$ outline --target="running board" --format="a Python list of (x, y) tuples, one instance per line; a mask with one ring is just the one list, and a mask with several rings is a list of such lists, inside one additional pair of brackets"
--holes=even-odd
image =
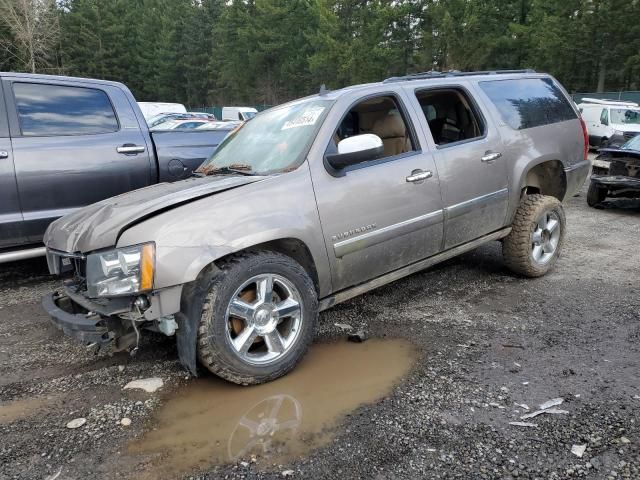
[(0, 263), (4, 263), (38, 257), (46, 255), (46, 247), (37, 247), (23, 250), (19, 250), (6, 252), (0, 252)]
[(319, 303), (319, 311), (325, 310), (345, 301), (382, 286), (408, 276), (466, 252), (474, 249), (487, 242), (503, 238), (511, 232), (511, 227), (508, 227), (445, 251), (397, 270), (392, 271), (374, 279), (339, 292), (323, 299)]

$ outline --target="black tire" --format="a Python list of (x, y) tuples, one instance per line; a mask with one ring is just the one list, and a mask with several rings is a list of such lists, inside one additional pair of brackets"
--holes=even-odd
[(593, 181), (591, 181), (588, 189), (587, 196), (587, 204), (591, 207), (596, 207), (602, 203), (606, 198), (609, 190), (605, 188)]
[[(292, 370), (303, 357), (313, 339), (318, 315), (318, 306), (317, 295), (313, 282), (303, 267), (286, 255), (269, 251), (259, 251), (234, 255), (219, 266), (219, 271), (211, 280), (205, 295), (197, 336), (197, 352), (200, 363), (216, 375), (234, 383), (245, 385), (264, 383), (280, 377)], [(300, 294), (302, 319), (298, 334), (290, 348), (277, 360), (266, 365), (256, 365), (243, 361), (232, 347), (226, 330), (232, 327), (225, 321), (227, 309), (233, 295), (242, 284), (252, 278), (262, 274), (274, 274), (284, 277), (294, 285)]]
[[(503, 255), (506, 265), (514, 272), (526, 277), (540, 277), (552, 270), (561, 252), (566, 229), (566, 217), (561, 202), (554, 197), (537, 194), (527, 195), (522, 199), (515, 216), (510, 234), (503, 241)], [(549, 260), (542, 264), (533, 259), (533, 235), (543, 214), (552, 212), (558, 221), (560, 229), (560, 236), (555, 250)]]

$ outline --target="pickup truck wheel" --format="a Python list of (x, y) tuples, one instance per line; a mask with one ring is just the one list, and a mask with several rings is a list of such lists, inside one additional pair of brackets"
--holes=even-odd
[(561, 202), (554, 197), (535, 194), (525, 196), (522, 201), (516, 213), (510, 234), (503, 240), (503, 254), (506, 264), (512, 271), (527, 277), (538, 277), (544, 275), (553, 268), (562, 248), (566, 224), (565, 214)]
[(318, 314), (317, 295), (312, 281), (304, 269), (290, 257), (274, 252), (257, 252), (237, 255), (220, 266), (220, 272), (212, 280), (204, 302), (198, 330), (198, 355), (200, 362), (213, 373), (232, 382), (245, 385), (262, 383), (273, 380), (288, 373), (301, 360), (313, 338)]
[(605, 200), (608, 192), (607, 188), (604, 188), (591, 180), (588, 190), (587, 195), (587, 204), (591, 207), (596, 207)]

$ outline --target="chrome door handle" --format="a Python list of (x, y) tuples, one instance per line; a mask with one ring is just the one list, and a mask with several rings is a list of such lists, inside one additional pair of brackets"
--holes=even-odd
[(498, 152), (493, 152), (495, 153), (487, 153), (483, 156), (481, 157), (481, 161), (485, 163), (491, 163), (493, 162), (502, 156), (502, 154)]
[(127, 154), (125, 155), (133, 154), (142, 153), (146, 150), (144, 146), (130, 145), (123, 145), (116, 148), (117, 152), (121, 154)]
[(5, 159), (9, 157), (9, 152), (7, 151), (0, 151), (0, 159)]
[(406, 177), (406, 182), (417, 183), (415, 182), (420, 182), (432, 177), (433, 175), (431, 171), (414, 170), (411, 175)]

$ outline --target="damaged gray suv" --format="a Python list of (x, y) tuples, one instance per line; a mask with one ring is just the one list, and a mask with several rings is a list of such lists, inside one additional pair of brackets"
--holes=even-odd
[(216, 375), (240, 384), (264, 383), (286, 374), (300, 361), (312, 340), (319, 311), (491, 241), (501, 240), (506, 266), (522, 276), (537, 277), (552, 269), (561, 251), (566, 228), (562, 201), (578, 191), (590, 171), (585, 127), (563, 88), (550, 76), (529, 71), (428, 73), (319, 93), (263, 112), (232, 133), (190, 179), (152, 186), (94, 204), (53, 222), (45, 236), (50, 271), (63, 277), (65, 288), (44, 298), (43, 305), (61, 330), (85, 343), (124, 349), (137, 348), (140, 337), (148, 329), (176, 337), (180, 361), (195, 376), (198, 362)]

